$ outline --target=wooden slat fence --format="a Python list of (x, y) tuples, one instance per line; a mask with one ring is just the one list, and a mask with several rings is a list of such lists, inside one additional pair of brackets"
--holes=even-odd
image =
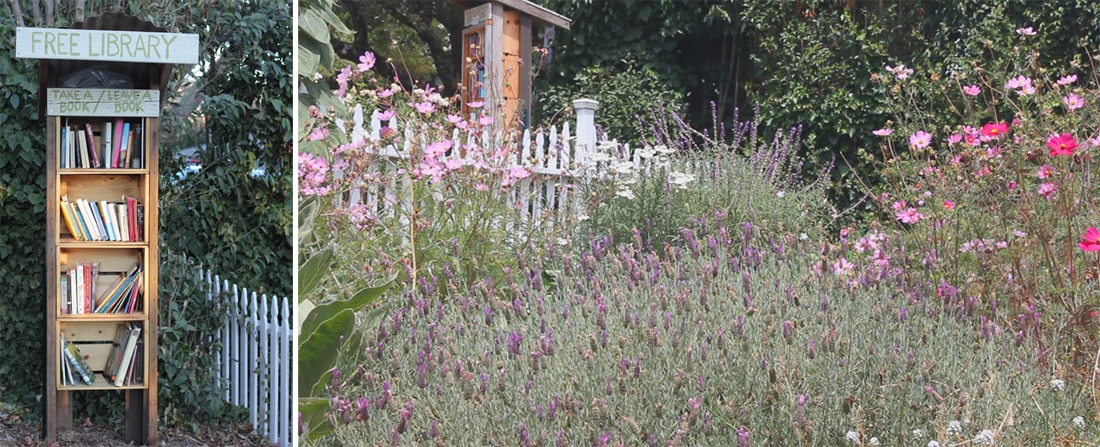
[(227, 298), (225, 322), (218, 336), (222, 348), (218, 361), (218, 378), (228, 383), (223, 399), (232, 404), (246, 407), (249, 411), (249, 421), (257, 432), (267, 437), (274, 445), (286, 447), (293, 445), (292, 428), (295, 422), (292, 382), (294, 356), (292, 307), (288, 298), (261, 295), (225, 281), (207, 270), (199, 273), (207, 285), (208, 299)]

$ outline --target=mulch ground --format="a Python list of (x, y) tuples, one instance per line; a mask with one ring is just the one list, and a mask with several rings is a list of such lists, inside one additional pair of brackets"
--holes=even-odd
[[(115, 427), (109, 427), (93, 424), (90, 420), (86, 420), (81, 424), (77, 424), (71, 429), (61, 431), (57, 437), (57, 441), (47, 446), (42, 437), (42, 424), (24, 421), (18, 414), (6, 413), (0, 409), (0, 446), (46, 447), (66, 447), (70, 446), (95, 447), (119, 447), (136, 445), (123, 441), (122, 433), (115, 431)], [(223, 446), (246, 447), (266, 446), (270, 445), (264, 438), (251, 434), (248, 427), (215, 426), (217, 427), (194, 427), (190, 429), (177, 428), (163, 429), (159, 432), (158, 446), (167, 447), (219, 447)]]

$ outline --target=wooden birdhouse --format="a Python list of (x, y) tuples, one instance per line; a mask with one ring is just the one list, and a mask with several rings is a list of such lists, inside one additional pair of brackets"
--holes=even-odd
[(526, 0), (447, 0), (465, 9), (464, 16), (462, 67), (462, 77), (464, 110), (469, 114), (475, 110), (469, 104), (483, 103), (486, 110), (507, 126), (515, 126), (522, 129), (530, 124), (532, 93), (532, 32), (535, 26), (553, 26), (568, 29), (571, 23), (570, 19)]

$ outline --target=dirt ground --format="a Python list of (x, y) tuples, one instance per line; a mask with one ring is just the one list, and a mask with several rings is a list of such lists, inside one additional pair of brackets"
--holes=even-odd
[[(123, 441), (123, 435), (112, 428), (96, 425), (89, 421), (59, 433), (57, 441), (48, 446), (43, 441), (41, 424), (29, 423), (14, 415), (0, 416), (0, 446), (46, 447), (66, 447), (70, 446), (95, 447), (118, 447), (135, 445)], [(229, 446), (244, 447), (265, 446), (270, 445), (261, 437), (250, 434), (247, 427), (197, 427), (193, 430), (172, 428), (160, 431), (158, 446), (167, 447), (202, 447)]]

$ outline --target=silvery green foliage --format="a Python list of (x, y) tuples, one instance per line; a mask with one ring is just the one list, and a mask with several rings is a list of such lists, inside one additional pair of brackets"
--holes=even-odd
[[(751, 224), (709, 214), (682, 230), (678, 244), (650, 247), (640, 239), (614, 246), (605, 238), (593, 238), (584, 253), (551, 251), (545, 258), (521, 260), (500, 279), (487, 278), (468, 289), (458, 289), (448, 273), (408, 285), (387, 316), (364, 331), (365, 362), (343, 365), (330, 384), (332, 414), (340, 427), (317, 445), (842, 445), (874, 439), (885, 445), (923, 445), (932, 440), (946, 444), (993, 437), (999, 445), (1046, 445), (1061, 436), (1096, 437), (1091, 425), (1075, 424), (1072, 417), (1088, 413), (1088, 399), (1077, 398), (1087, 385), (1067, 378), (1064, 392), (1051, 392), (1049, 371), (1034, 346), (980, 317), (996, 311), (986, 305), (957, 297), (903, 269), (859, 261), (839, 275), (820, 263), (821, 246), (810, 240), (762, 237)], [(889, 238), (877, 238), (878, 247), (897, 267), (911, 264)]]

